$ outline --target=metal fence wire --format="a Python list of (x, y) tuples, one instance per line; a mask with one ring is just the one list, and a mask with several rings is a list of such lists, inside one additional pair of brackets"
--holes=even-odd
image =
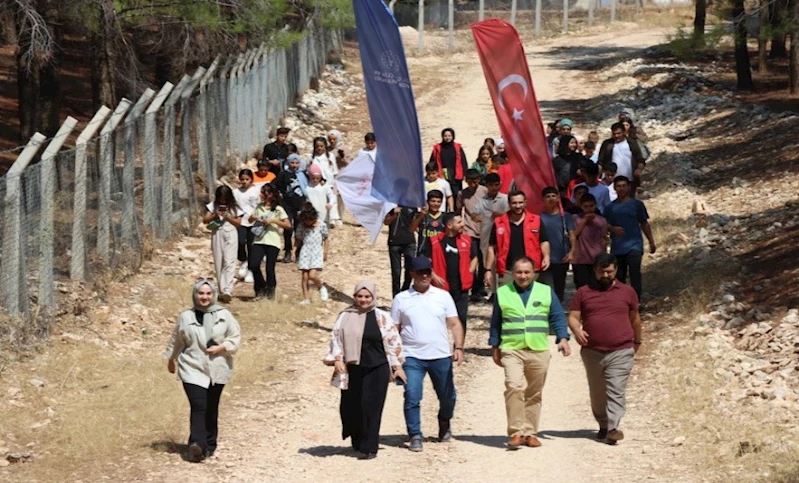
[[(125, 99), (113, 110), (103, 106), (87, 124), (78, 126), (76, 119), (68, 118), (52, 140), (36, 133), (0, 183), (0, 221), (4, 230), (0, 239), (2, 270), (0, 276), (0, 303), (6, 315), (31, 318), (33, 314), (52, 314), (66, 307), (70, 284), (97, 281), (110, 274), (138, 269), (149, 248), (196, 226), (201, 207), (213, 194), (216, 179), (236, 163), (254, 156), (286, 111), (323, 71), (328, 53), (341, 49), (341, 36), (335, 31), (317, 28), (290, 47), (276, 50), (260, 46), (231, 58), (218, 58), (211, 64), (183, 77), (176, 85), (167, 82), (158, 92), (147, 89), (136, 102)], [(79, 131), (74, 148), (61, 149), (73, 132)], [(1, 318), (0, 333), (12, 331)]]

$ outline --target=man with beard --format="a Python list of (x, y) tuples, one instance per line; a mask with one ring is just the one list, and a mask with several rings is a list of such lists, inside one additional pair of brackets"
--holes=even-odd
[(637, 295), (632, 288), (616, 279), (617, 261), (613, 255), (602, 253), (597, 256), (594, 263), (595, 278), (576, 292), (571, 303), (569, 317), (569, 326), (577, 342), (582, 346), (581, 355), (585, 368), (588, 382), (592, 412), (599, 425), (597, 438), (613, 445), (625, 437), (619, 426), (620, 421), (625, 412), (625, 393), (628, 379), (634, 363), (634, 356), (642, 342), (641, 335), (642, 330)]
[[(487, 270), (495, 266), (497, 277), (496, 288), (506, 281), (502, 279), (517, 260), (525, 256), (531, 258), (534, 262), (534, 271), (539, 272), (546, 271), (550, 264), (550, 245), (547, 231), (539, 216), (525, 211), (526, 203), (526, 194), (520, 191), (513, 191), (508, 196), (510, 211), (506, 214), (496, 218), (490, 237), (488, 252), (486, 258), (486, 266)], [(486, 286), (492, 288), (494, 282), (491, 272), (487, 271), (485, 277)]]

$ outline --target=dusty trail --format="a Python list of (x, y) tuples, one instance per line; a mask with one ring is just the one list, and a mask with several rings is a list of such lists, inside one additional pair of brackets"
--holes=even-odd
[[(506, 422), (503, 395), (503, 373), (487, 356), (487, 307), (472, 309), (467, 344), (470, 361), (456, 370), (458, 401), (453, 422), (455, 441), (448, 444), (426, 443), (424, 453), (414, 455), (402, 446), (405, 438), (401, 388), (391, 386), (383, 418), (381, 451), (376, 461), (357, 461), (339, 436), (338, 391), (328, 386), (330, 371), (320, 363), (328, 333), (324, 328), (306, 330), (306, 350), (285, 355), (285, 367), (292, 367), (292, 382), (267, 385), (237, 392), (236, 397), (223, 400), (219, 457), (200, 465), (190, 465), (170, 456), (144, 480), (157, 481), (175, 472), (194, 481), (435, 481), (478, 478), (483, 481), (586, 481), (640, 479), (657, 466), (656, 438), (648, 429), (648, 416), (636, 410), (636, 378), (631, 382), (628, 413), (622, 424), (629, 438), (614, 448), (592, 440), (596, 425), (590, 413), (585, 378), (576, 343), (571, 358), (553, 354), (545, 392), (541, 429), (542, 448), (507, 452), (504, 447)], [(561, 101), (590, 98), (599, 93), (584, 71), (601, 55), (628, 57), (631, 50), (662, 42), (663, 32), (632, 33), (621, 36), (616, 31), (603, 34), (557, 40), (555, 44), (527, 49), (537, 94), (547, 121), (570, 106)], [(424, 145), (429, 147), (442, 127), (453, 126), (471, 158), (485, 136), (498, 136), (494, 113), (476, 53), (457, 54), (454, 67), (441, 62), (442, 69), (457, 69), (460, 86), (456, 89), (445, 88), (418, 101)], [(375, 262), (373, 272), (383, 291), (380, 305), (388, 305), (389, 269), (384, 233), (376, 245), (361, 252), (352, 246), (328, 273), (333, 286), (346, 292), (362, 274), (347, 273), (348, 259), (368, 257)], [(428, 382), (423, 403), (423, 428), (429, 436), (435, 433), (436, 396)], [(592, 46), (581, 50), (585, 58), (566, 57), (554, 47), (576, 43)], [(332, 316), (321, 325), (331, 327)], [(356, 237), (367, 246), (363, 234)]]

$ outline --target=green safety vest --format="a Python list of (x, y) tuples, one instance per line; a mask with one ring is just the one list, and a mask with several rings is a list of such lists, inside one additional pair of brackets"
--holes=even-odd
[(551, 287), (537, 282), (533, 282), (533, 287), (526, 306), (522, 305), (522, 299), (513, 283), (509, 283), (499, 288), (496, 294), (502, 314), (501, 337), (500, 350), (514, 350), (529, 349), (535, 351), (542, 351), (549, 350), (549, 318), (552, 295)]

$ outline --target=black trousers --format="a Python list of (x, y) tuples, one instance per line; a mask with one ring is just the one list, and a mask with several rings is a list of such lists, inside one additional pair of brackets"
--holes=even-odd
[(630, 284), (637, 294), (640, 301), (642, 293), (642, 275), (641, 270), (643, 253), (636, 250), (632, 250), (624, 255), (616, 255), (618, 266), (617, 279), (626, 284), (628, 272), (629, 272)]
[(342, 439), (351, 438), (353, 448), (364, 453), (377, 453), (378, 449), (380, 427), (390, 376), (390, 368), (387, 362), (375, 368), (364, 368), (358, 365), (348, 365), (349, 383), (349, 388), (341, 392), (340, 413), (342, 424)]
[[(389, 252), (392, 280), (392, 296), (396, 296), (401, 291), (408, 290), (411, 283), (410, 268), (410, 261), (415, 256), (416, 250), (416, 243), (408, 243), (410, 244), (389, 245)], [(401, 285), (402, 271), (404, 265), (404, 281)]]
[[(274, 291), (277, 282), (276, 281), (275, 267), (279, 252), (279, 248), (271, 245), (259, 244), (254, 243), (250, 248), (249, 260), (248, 265), (253, 274), (255, 295), (259, 296), (267, 294), (267, 292)], [(261, 270), (261, 262), (266, 257), (266, 279)]]
[(450, 294), (454, 300), (459, 319), (463, 328), (464, 336), (466, 332), (467, 323), (469, 300), (469, 295), (468, 291), (464, 291), (454, 292), (450, 291)]
[(583, 286), (588, 284), (595, 276), (593, 273), (593, 266), (590, 264), (577, 264), (573, 266), (573, 271), (575, 287), (578, 289)]
[(283, 206), (287, 214), (288, 218), (291, 222), (291, 228), (287, 229), (284, 229), (283, 233), (284, 241), (284, 251), (285, 255), (292, 255), (293, 249), (293, 243), (294, 227), (296, 227), (297, 221), (297, 212), (294, 207), (287, 203)]
[(565, 287), (569, 263), (554, 263), (545, 271), (540, 274), (538, 281), (551, 287), (554, 291), (560, 302), (563, 302), (565, 294)]
[(190, 404), (190, 428), (189, 445), (196, 443), (206, 452), (214, 452), (217, 446), (218, 426), (218, 408), (224, 385), (220, 384), (212, 385), (207, 388), (187, 383), (182, 383)]
[[(453, 202), (455, 203), (458, 197), (458, 193), (462, 190), (463, 184), (463, 180), (448, 179), (450, 185), (453, 197)], [(443, 208), (446, 208), (446, 198), (444, 201)], [(445, 212), (449, 210), (443, 209), (441, 210)]]
[[(480, 296), (480, 294), (485, 292), (485, 281), (484, 283), (485, 268), (482, 250), (478, 250), (478, 268), (475, 277), (472, 289), (472, 296)], [(480, 238), (475, 237), (471, 237), (473, 244), (480, 245)]]
[(244, 262), (248, 261), (248, 251), (249, 247), (252, 243), (254, 237), (251, 232), (251, 227), (245, 226), (238, 226), (238, 254), (237, 258), (239, 262)]

